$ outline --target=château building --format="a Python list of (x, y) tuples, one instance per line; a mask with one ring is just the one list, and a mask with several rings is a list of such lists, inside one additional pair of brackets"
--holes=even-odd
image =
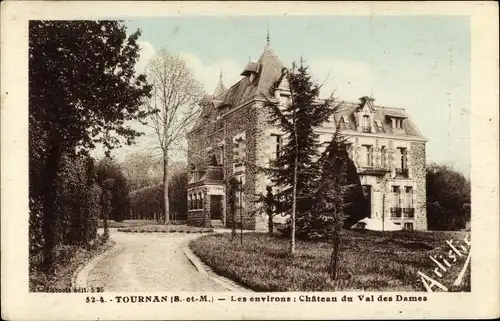
[[(270, 47), (268, 42), (258, 61), (250, 61), (241, 72), (242, 79), (227, 89), (220, 74), (219, 82), (214, 92), (202, 102), (203, 109), (196, 123), (188, 135), (188, 163), (190, 167), (190, 180), (187, 187), (188, 197), (188, 225), (232, 225), (228, 209), (228, 182), (230, 177), (235, 177), (242, 185), (242, 192), (235, 194), (238, 206), (236, 222), (242, 222), (244, 228), (262, 230), (267, 229), (267, 217), (254, 211), (259, 206), (253, 202), (256, 194), (265, 194), (267, 186), (277, 186), (261, 172), (257, 172), (256, 168), (269, 165), (270, 161), (275, 158), (283, 143), (283, 135), (269, 123), (265, 104), (268, 100), (285, 104), (289, 102), (289, 90), (284, 67), (277, 55)], [(373, 98), (365, 96), (354, 102), (344, 102), (337, 107), (331, 120), (317, 131), (322, 142), (330, 141), (337, 125), (349, 141), (348, 152), (357, 167), (364, 193), (368, 201), (370, 217), (394, 223), (408, 230), (425, 230), (427, 226), (426, 214), (425, 159), (425, 140), (404, 109), (376, 105)]]

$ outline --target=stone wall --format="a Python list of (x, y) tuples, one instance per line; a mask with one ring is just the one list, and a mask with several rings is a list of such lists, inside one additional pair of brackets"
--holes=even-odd
[[(216, 120), (212, 117), (207, 118), (205, 128), (191, 135), (188, 139), (188, 161), (191, 165), (197, 159), (196, 155), (201, 155), (201, 158), (207, 159), (210, 153), (214, 154), (220, 163), (221, 150), (224, 150), (223, 161), (223, 167), (224, 177), (226, 184), (226, 225), (231, 227), (232, 219), (229, 210), (227, 181), (235, 174), (233, 170), (233, 137), (245, 131), (245, 156), (243, 160), (245, 164), (244, 169), (240, 174), (245, 176), (245, 182), (243, 186), (243, 200), (244, 204), (243, 213), (243, 229), (255, 229), (255, 218), (253, 214), (256, 206), (252, 201), (255, 191), (256, 167), (252, 165), (258, 163), (256, 157), (256, 137), (258, 137), (256, 123), (257, 113), (254, 102), (233, 111), (227, 109), (224, 116), (221, 112), (221, 116), (220, 120)], [(238, 210), (236, 222), (239, 227), (240, 216)], [(216, 122), (220, 122), (218, 127)]]
[(415, 214), (415, 230), (426, 230), (427, 228), (426, 194), (426, 164), (425, 143), (421, 142), (412, 142), (409, 156), (412, 164), (412, 178), (416, 181)]
[(203, 194), (203, 209), (194, 209), (188, 210), (187, 219), (187, 225), (196, 226), (211, 227), (210, 214), (210, 198), (207, 194), (207, 190), (204, 188), (200, 188)]

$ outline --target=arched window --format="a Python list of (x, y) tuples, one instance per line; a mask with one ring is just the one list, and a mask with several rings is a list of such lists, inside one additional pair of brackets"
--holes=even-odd
[(344, 117), (342, 116), (339, 121), (339, 126), (341, 131), (346, 130), (346, 125)]
[(202, 199), (202, 195), (200, 192), (198, 195), (198, 209), (202, 209), (202, 202), (203, 204)]

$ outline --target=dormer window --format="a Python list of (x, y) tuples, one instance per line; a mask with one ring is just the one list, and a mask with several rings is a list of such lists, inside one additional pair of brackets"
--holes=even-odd
[(404, 127), (404, 122), (406, 117), (402, 115), (394, 115), (388, 114), (390, 115), (387, 115), (391, 122), (392, 128), (392, 129), (397, 130), (402, 130)]
[(370, 116), (368, 115), (363, 115), (362, 132), (365, 133), (370, 133), (371, 131), (370, 120)]
[(402, 118), (397, 118), (393, 117), (392, 119), (391, 117), (392, 124), (392, 128), (395, 129), (403, 129), (403, 125), (404, 119)]
[(248, 77), (250, 82), (252, 82), (255, 80), (256, 76), (256, 75), (259, 71), (259, 63), (257, 62), (250, 61), (242, 72), (241, 75), (242, 76)]
[(345, 117), (346, 116), (342, 116), (339, 121), (339, 127), (341, 131), (346, 130), (348, 129), (348, 125), (349, 123)]

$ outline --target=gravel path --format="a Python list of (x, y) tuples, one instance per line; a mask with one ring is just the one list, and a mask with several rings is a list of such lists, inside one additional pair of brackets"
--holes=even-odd
[(105, 292), (117, 292), (126, 291), (130, 292), (177, 291), (218, 292), (227, 290), (206, 276), (202, 275), (190, 262), (181, 250), (181, 246), (186, 246), (189, 240), (200, 236), (195, 234), (165, 233), (126, 233), (111, 231), (111, 237), (116, 243), (116, 248), (103, 258), (89, 273), (87, 286), (103, 287)]

